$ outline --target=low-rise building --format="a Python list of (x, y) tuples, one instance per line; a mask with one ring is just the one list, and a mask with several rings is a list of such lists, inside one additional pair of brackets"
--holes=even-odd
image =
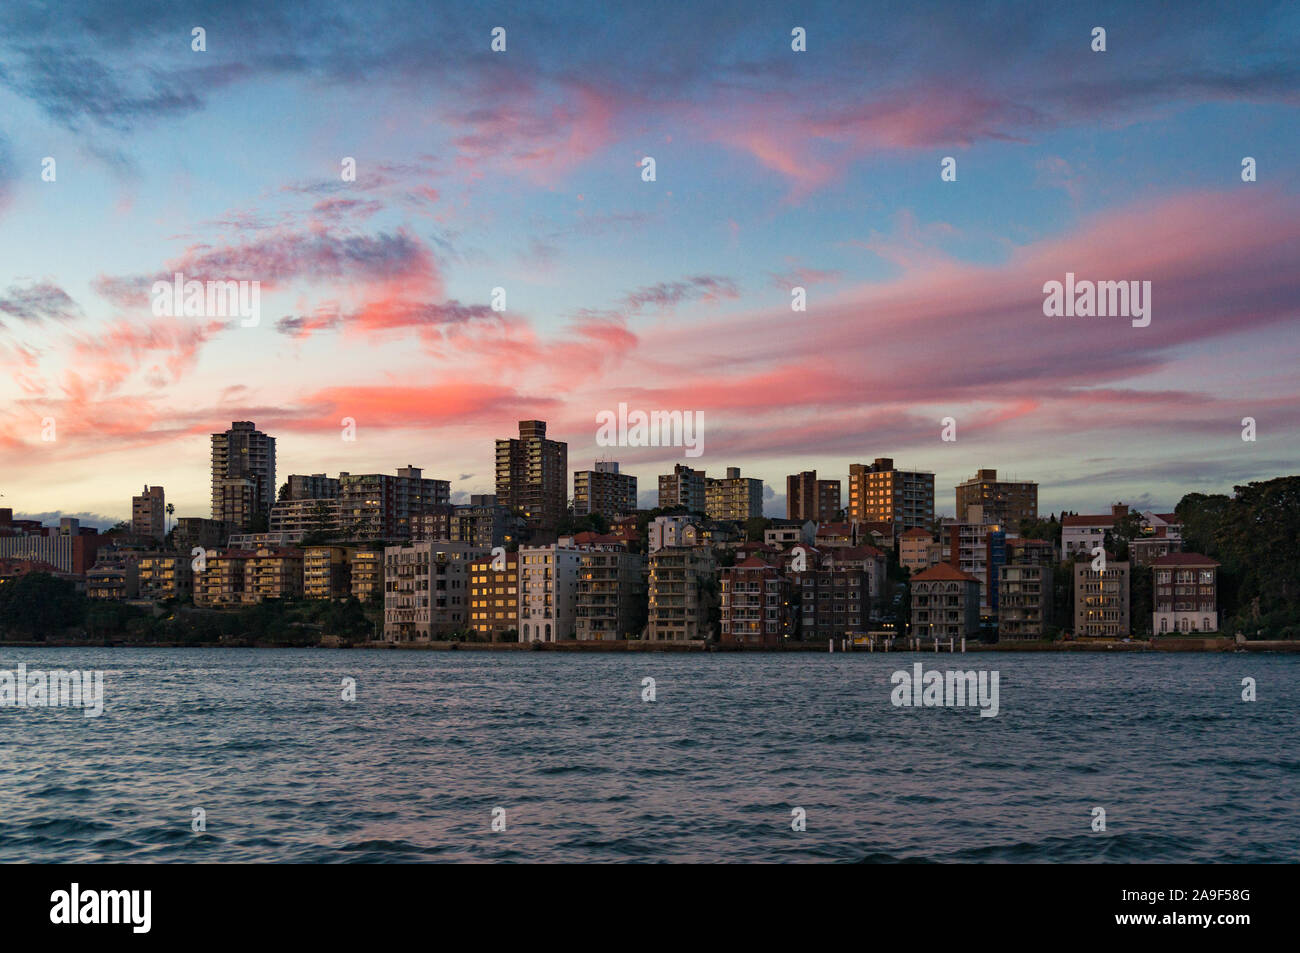
[(341, 546), (321, 545), (305, 547), (303, 551), (303, 596), (308, 599), (347, 599), (351, 594), (351, 562), (348, 548)]
[(384, 639), (393, 642), (425, 641), (469, 629), (471, 570), (472, 562), (488, 554), (482, 549), (469, 544), (420, 541), (397, 546), (386, 547), (384, 551)]
[(244, 561), (245, 579), (243, 601), (247, 604), (259, 603), (269, 599), (295, 599), (303, 597), (303, 550), (294, 548), (282, 547), (258, 547)]
[(369, 603), (382, 598), (384, 591), (384, 553), (382, 549), (362, 547), (348, 547), (348, 557), (351, 573), (351, 595), (363, 603)]
[(931, 560), (933, 536), (927, 529), (913, 528), (899, 534), (899, 563), (913, 573), (920, 572), (933, 564)]
[(136, 598), (139, 592), (139, 571), (136, 553), (114, 553), (107, 555), (101, 554), (99, 561), (86, 572), (86, 596), (91, 599), (117, 601)]
[(867, 583), (867, 590), (871, 605), (872, 618), (879, 618), (883, 609), (887, 584), (887, 559), (884, 552), (872, 545), (859, 545), (851, 547), (833, 547), (823, 552), (820, 566), (827, 569), (854, 569), (863, 573)]
[(582, 553), (579, 549), (554, 545), (519, 548), (519, 615), (517, 627), (521, 641), (554, 642), (576, 638), (576, 609), (579, 567)]
[(1106, 545), (1106, 533), (1112, 531), (1117, 521), (1128, 516), (1129, 508), (1126, 504), (1118, 503), (1112, 505), (1110, 514), (1090, 514), (1068, 515), (1062, 517), (1062, 537), (1061, 546), (1062, 558), (1068, 560), (1077, 555), (1091, 555), (1096, 547)]
[(815, 568), (808, 571), (793, 573), (793, 595), (798, 604), (798, 613), (795, 618), (799, 628), (799, 635), (802, 641), (819, 641), (845, 638), (848, 634), (868, 631), (871, 627), (872, 601), (868, 574), (857, 568)]
[(1198, 553), (1176, 552), (1157, 558), (1152, 562), (1153, 582), (1153, 632), (1157, 634), (1196, 632), (1200, 633), (1217, 632), (1219, 628), (1217, 605), (1217, 570), (1220, 565), (1217, 561)]
[(720, 641), (726, 644), (771, 647), (779, 646), (789, 634), (790, 606), (790, 580), (776, 567), (757, 557), (751, 557), (743, 562), (720, 570), (721, 606), (721, 628)]
[(1000, 565), (998, 575), (999, 597), (999, 640), (1042, 639), (1052, 616), (1054, 571), (1049, 564)]
[(980, 628), (980, 581), (974, 576), (946, 563), (939, 563), (913, 576), (910, 582), (911, 594), (911, 635), (925, 641), (958, 639), (978, 636)]
[(575, 632), (578, 640), (613, 640), (639, 637), (644, 626), (647, 582), (645, 556), (627, 553), (621, 546), (601, 549), (592, 548), (581, 553), (578, 572), (578, 583), (575, 610)]
[(246, 561), (255, 554), (248, 550), (210, 549), (205, 554), (194, 574), (194, 602), (197, 607), (220, 608), (244, 605), (245, 571)]
[(663, 547), (651, 553), (649, 561), (647, 641), (687, 641), (708, 639), (712, 634), (708, 629), (706, 591), (713, 583), (716, 573), (716, 564), (710, 551), (704, 547)]
[(143, 598), (159, 601), (174, 598), (184, 600), (193, 597), (193, 585), (192, 558), (189, 553), (146, 552), (140, 554), (137, 562), (139, 579), (139, 595)]
[(519, 565), (517, 552), (501, 554), (500, 562), (496, 556), (480, 557), (470, 564), (470, 625), (477, 634), (492, 641), (501, 641), (506, 633), (517, 630), (519, 609)]
[(1104, 569), (1093, 569), (1093, 560), (1081, 559), (1074, 563), (1074, 633), (1076, 637), (1120, 638), (1130, 634), (1130, 563), (1115, 561), (1106, 553)]

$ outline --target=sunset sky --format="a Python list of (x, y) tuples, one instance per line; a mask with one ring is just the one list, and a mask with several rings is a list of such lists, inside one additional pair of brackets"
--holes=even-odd
[[(784, 516), (784, 475), (809, 468), (830, 479), (880, 455), (936, 474), (936, 511), (953, 512), (953, 485), (984, 467), (1040, 483), (1040, 510), (1100, 511), (1113, 501), (1169, 508), (1184, 494), (1300, 471), (1300, 8), (1296, 3), (1047, 4), (779, 3), (271, 3), (234, 0), (209, 6), (160, 1), (0, 6), (0, 500), (17, 513), (127, 518), (142, 484), (162, 484), (180, 516), (209, 516), (209, 433), (246, 419), (278, 438), (278, 473), (390, 472), (409, 463), (452, 483), (453, 494), (493, 492), (494, 441), (535, 416), (568, 445), (571, 471), (608, 457), (639, 477), (643, 505), (654, 505), (657, 475), (677, 463), (764, 478), (767, 516)], [(596, 447), (596, 415), (622, 402), (634, 409), (702, 411), (705, 452)], [(150, 287), (178, 270), (188, 278), (261, 282), (261, 322), (153, 315)], [(1043, 316), (1043, 284), (1065, 277), (1152, 282), (1152, 322)], [(791, 311), (792, 286), (807, 288), (807, 312)], [(957, 158), (957, 181), (940, 181), (942, 157)], [(807, 52), (791, 51), (792, 28), (807, 29)], [(1258, 441), (1240, 439), (1244, 416), (1257, 419)], [(957, 419), (957, 441), (939, 439), (945, 416)], [(356, 158), (356, 182), (341, 181), (342, 158)], [(1093, 27), (1106, 28), (1106, 52), (1091, 51)], [(506, 52), (489, 49), (495, 26), (506, 28)], [(1241, 181), (1245, 156), (1257, 160), (1257, 182)], [(341, 440), (342, 418), (356, 419), (357, 441)], [(642, 157), (655, 158), (657, 181), (642, 181)], [(191, 50), (192, 28), (206, 29), (206, 52)], [(491, 310), (493, 287), (506, 289), (506, 311)], [(56, 181), (42, 181), (43, 158), (56, 159)]]

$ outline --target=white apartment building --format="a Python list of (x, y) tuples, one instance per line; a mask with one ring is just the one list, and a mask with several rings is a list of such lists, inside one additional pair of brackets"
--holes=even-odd
[(583, 551), (577, 548), (550, 545), (537, 547), (520, 547), (518, 554), (519, 577), (518, 598), (518, 633), (521, 642), (541, 641), (552, 642), (576, 638), (576, 610), (579, 570)]

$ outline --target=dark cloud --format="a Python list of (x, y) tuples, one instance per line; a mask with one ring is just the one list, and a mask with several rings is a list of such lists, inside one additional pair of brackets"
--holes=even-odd
[(734, 299), (739, 297), (739, 292), (733, 280), (724, 276), (699, 275), (676, 281), (659, 283), (637, 289), (626, 296), (624, 301), (628, 310), (637, 311), (652, 307), (663, 309), (675, 307), (680, 304), (699, 300)]
[(25, 287), (12, 285), (4, 295), (0, 295), (0, 313), (28, 324), (34, 324), (46, 321), (72, 321), (82, 316), (81, 308), (63, 289), (52, 283), (41, 281)]

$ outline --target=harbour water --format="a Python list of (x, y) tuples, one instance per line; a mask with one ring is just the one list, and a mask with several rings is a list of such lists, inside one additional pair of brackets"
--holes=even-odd
[[(97, 718), (66, 708), (0, 708), (0, 862), (838, 861), (1139, 862), (1294, 862), (1300, 854), (1300, 656), (1250, 654), (715, 654), (423, 653), (303, 650), (0, 648), (0, 670), (102, 670), (105, 708)], [(997, 717), (981, 717), (978, 708), (895, 707), (890, 675), (919, 661), (928, 669), (998, 670), (1000, 696)], [(1242, 701), (1242, 679), (1255, 679), (1258, 700)], [(1106, 830), (1094, 830), (1095, 807), (1105, 809)], [(355, 679), (356, 701), (342, 699), (348, 678)], [(799, 807), (806, 815), (806, 830), (791, 829)], [(192, 830), (198, 808), (207, 830)]]

